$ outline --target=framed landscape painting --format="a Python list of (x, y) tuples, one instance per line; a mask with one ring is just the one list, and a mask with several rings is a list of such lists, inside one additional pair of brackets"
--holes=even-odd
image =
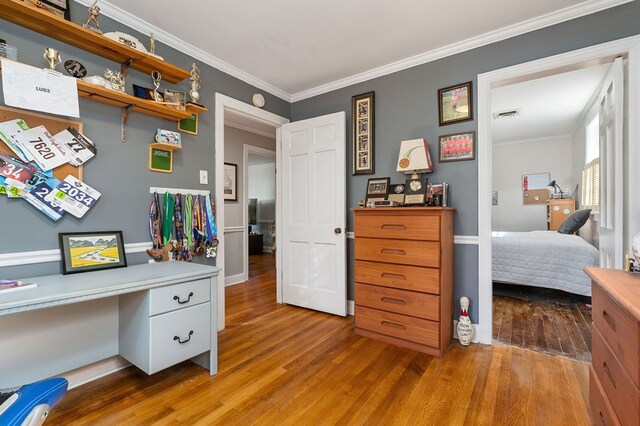
[(68, 274), (101, 270), (115, 268), (126, 267), (127, 264), (122, 235), (122, 231), (106, 231), (102, 232), (93, 232), (59, 233), (59, 246), (61, 251), (62, 261), (62, 272), (64, 275)]

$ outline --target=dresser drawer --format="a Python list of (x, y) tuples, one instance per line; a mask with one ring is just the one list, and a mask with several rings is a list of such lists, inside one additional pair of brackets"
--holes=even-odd
[(355, 260), (355, 281), (358, 282), (415, 291), (425, 292), (435, 294), (440, 294), (440, 270), (436, 268), (430, 268), (365, 261)]
[(439, 348), (439, 323), (422, 319), (383, 311), (360, 306), (356, 306), (355, 323), (355, 327), (398, 338), (430, 346), (435, 348)]
[(161, 287), (150, 290), (150, 298), (149, 315), (151, 316), (180, 309), (209, 301), (211, 289), (209, 279), (203, 279), (195, 281), (177, 284), (169, 286)]
[(429, 267), (439, 267), (440, 263), (440, 247), (439, 242), (398, 240), (391, 239), (359, 238), (355, 242), (355, 259), (360, 260), (368, 260), (372, 261)]
[(357, 283), (355, 285), (355, 303), (359, 305), (426, 319), (434, 321), (438, 321), (440, 316), (439, 307), (439, 296), (430, 294), (409, 291)]
[(594, 329), (592, 332), (592, 365), (608, 398), (612, 405), (621, 423), (626, 425), (637, 424), (640, 414), (640, 393), (622, 367), (615, 358), (607, 346), (598, 330)]
[(376, 214), (368, 213), (355, 216), (355, 237), (384, 238), (416, 240), (421, 240), (440, 241), (440, 216), (411, 215), (413, 216), (404, 215)]
[(150, 318), (150, 350), (149, 375), (205, 352), (210, 349), (211, 330), (210, 303), (204, 303), (199, 305), (160, 315)]
[(612, 349), (638, 387), (640, 384), (639, 351), (639, 342), (640, 326), (637, 320), (620, 307), (599, 285), (592, 285), (592, 312), (593, 322), (602, 335), (604, 339)]
[(597, 426), (619, 426), (620, 423), (592, 366), (589, 369), (590, 384), (589, 389), (590, 405), (593, 423)]

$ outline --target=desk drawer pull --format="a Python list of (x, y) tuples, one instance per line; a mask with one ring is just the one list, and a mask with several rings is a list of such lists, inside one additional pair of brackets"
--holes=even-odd
[(616, 381), (608, 366), (606, 362), (602, 362), (604, 363), (602, 365), (605, 372), (609, 378), (615, 389), (616, 387)]
[(614, 319), (608, 314), (606, 310), (603, 310), (602, 315), (604, 319), (607, 323), (613, 330), (614, 331), (616, 331), (616, 324)]
[(386, 321), (381, 321), (381, 325), (393, 328), (404, 330), (406, 330), (406, 328), (404, 325), (392, 322)]
[(388, 278), (395, 279), (406, 280), (407, 279), (405, 275), (388, 273), (382, 273), (381, 276), (383, 278)]
[(407, 255), (406, 254), (405, 250), (399, 249), (389, 249), (383, 248), (380, 253), (385, 254), (403, 255)]
[(188, 342), (190, 341), (193, 334), (194, 333), (192, 329), (188, 334), (188, 338), (185, 340), (183, 340), (178, 336), (177, 335), (173, 337), (174, 342), (175, 341), (178, 341), (179, 344), (183, 344)]
[(189, 302), (193, 296), (195, 294), (192, 292), (190, 292), (187, 299), (183, 301), (184, 300), (180, 300), (179, 296), (175, 295), (173, 298), (173, 300), (178, 301), (179, 304), (184, 304)]
[(399, 224), (383, 224), (381, 227), (381, 229), (390, 229), (405, 230), (407, 229), (405, 225)]
[(406, 301), (399, 299), (387, 297), (381, 297), (380, 301), (381, 300), (383, 302), (395, 304), (400, 305), (406, 305)]

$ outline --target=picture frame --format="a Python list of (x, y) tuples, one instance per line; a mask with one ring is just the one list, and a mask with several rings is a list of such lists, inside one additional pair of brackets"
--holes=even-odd
[(150, 145), (149, 148), (149, 156), (148, 167), (150, 171), (160, 172), (165, 173), (172, 173), (173, 149), (164, 149)]
[(164, 102), (167, 107), (178, 110), (182, 111), (186, 111), (186, 92), (182, 91), (178, 91), (169, 89), (164, 90)]
[(467, 160), (475, 160), (475, 140), (476, 132), (474, 131), (439, 136), (439, 162), (465, 161)]
[(133, 84), (133, 93), (135, 97), (142, 99), (149, 100), (153, 100), (150, 96), (150, 90), (152, 93), (151, 89)]
[(375, 170), (375, 92), (372, 91), (358, 95), (352, 97), (352, 117), (353, 139), (353, 175), (357, 175), (374, 174)]
[(438, 90), (439, 125), (442, 126), (472, 120), (473, 118), (473, 98), (472, 81), (467, 82), (447, 87)]
[(237, 164), (229, 163), (224, 162), (224, 182), (223, 186), (224, 190), (224, 201), (237, 201)]
[(199, 115), (196, 113), (192, 113), (190, 117), (183, 119), (178, 121), (178, 130), (181, 132), (190, 134), (194, 135), (198, 135), (198, 125)]
[(68, 21), (70, 21), (70, 15), (69, 0), (22, 0), (38, 8), (46, 11), (56, 16), (63, 18)]
[(390, 177), (384, 177), (382, 178), (370, 178), (367, 183), (366, 198), (367, 203), (375, 201), (383, 200), (387, 200), (389, 192), (390, 186)]
[(62, 260), (62, 271), (63, 275), (117, 268), (126, 267), (127, 263), (123, 240), (122, 231), (101, 231), (97, 232), (83, 232), (59, 233), (59, 244)]
[(405, 200), (405, 184), (403, 183), (401, 184), (391, 184), (388, 195), (388, 200), (398, 202), (399, 204), (403, 204)]

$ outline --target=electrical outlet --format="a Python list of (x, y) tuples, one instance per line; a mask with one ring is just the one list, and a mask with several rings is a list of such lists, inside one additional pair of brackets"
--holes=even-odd
[(208, 185), (208, 171), (206, 170), (200, 170), (199, 174), (200, 184), (206, 185), (207, 183)]

